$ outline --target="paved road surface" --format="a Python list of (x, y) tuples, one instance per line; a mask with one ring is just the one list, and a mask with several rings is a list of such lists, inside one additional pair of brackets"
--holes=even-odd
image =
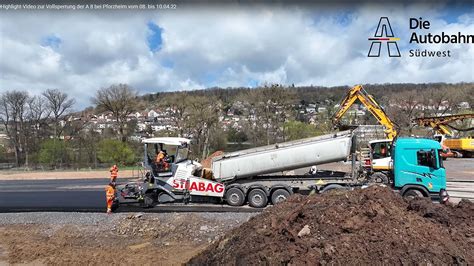
[[(0, 180), (0, 212), (16, 212), (39, 211), (66, 211), (89, 212), (101, 212), (105, 211), (105, 186), (109, 179), (68, 179), (66, 180), (34, 180), (8, 181)], [(208, 204), (171, 204), (173, 205), (160, 206), (150, 209), (146, 209), (136, 206), (121, 207), (118, 211), (125, 212), (131, 211), (152, 212), (197, 212), (201, 211), (214, 212), (257, 212), (261, 210), (248, 207), (237, 208), (224, 205)], [(126, 182), (127, 180), (121, 179), (120, 182)]]
[[(0, 180), (0, 212), (37, 211), (68, 211), (101, 212), (105, 210), (105, 194), (104, 189), (109, 179), (69, 179), (65, 180), (28, 180), (8, 181)], [(467, 198), (474, 199), (474, 159), (456, 159), (452, 158), (445, 162), (448, 179), (448, 192), (451, 196), (452, 200), (456, 202), (463, 198)], [(172, 205), (161, 206), (151, 209), (145, 209), (138, 207), (128, 207), (118, 209), (121, 211), (147, 211), (160, 212), (183, 211), (203, 211), (226, 212), (234, 212), (238, 211), (249, 212), (260, 211), (249, 207), (235, 208), (223, 205), (206, 204), (190, 205), (176, 204)], [(127, 182), (121, 178), (120, 182)]]

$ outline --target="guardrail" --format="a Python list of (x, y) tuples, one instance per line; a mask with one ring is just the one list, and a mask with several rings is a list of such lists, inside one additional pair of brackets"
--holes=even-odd
[(15, 164), (11, 163), (0, 163), (0, 170), (9, 169), (10, 169), (14, 168)]

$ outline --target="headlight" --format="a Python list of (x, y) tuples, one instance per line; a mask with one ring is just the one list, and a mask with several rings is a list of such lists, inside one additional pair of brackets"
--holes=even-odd
[(441, 191), (440, 189), (440, 201), (441, 203), (445, 203), (449, 200), (449, 196), (446, 190), (442, 189)]

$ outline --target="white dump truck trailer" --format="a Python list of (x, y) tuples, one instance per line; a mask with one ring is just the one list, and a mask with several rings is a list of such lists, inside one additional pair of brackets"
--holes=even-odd
[[(347, 160), (351, 153), (352, 141), (353, 136), (350, 131), (346, 131), (331, 134), (228, 153), (213, 159), (211, 169), (203, 169), (202, 165), (188, 158), (190, 140), (183, 138), (153, 138), (144, 140), (144, 165), (147, 170), (143, 182), (136, 182), (118, 186), (116, 199), (122, 204), (141, 202), (145, 206), (176, 202), (186, 202), (226, 203), (232, 206), (240, 206), (246, 203), (253, 207), (263, 207), (270, 203), (276, 203), (286, 198), (293, 193), (308, 193), (317, 187), (323, 189), (326, 179), (330, 179), (332, 184), (351, 182), (353, 175), (349, 173), (332, 171), (319, 171), (297, 175), (287, 173), (292, 170), (333, 162)], [(153, 159), (159, 152), (166, 152), (167, 156), (165, 169)]]
[(250, 178), (262, 175), (297, 169), (310, 166), (346, 160), (351, 152), (352, 135), (350, 131), (344, 132), (287, 142), (250, 149), (225, 154), (212, 159), (212, 172), (215, 180), (222, 182), (230, 181), (235, 179)]

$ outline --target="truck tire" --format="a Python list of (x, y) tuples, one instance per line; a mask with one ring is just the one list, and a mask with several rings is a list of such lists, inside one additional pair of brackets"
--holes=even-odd
[(285, 189), (283, 189), (279, 188), (281, 189), (276, 189), (271, 195), (271, 200), (274, 205), (283, 201), (287, 199), (290, 195), (290, 193)]
[(387, 184), (389, 183), (389, 179), (387, 175), (383, 173), (379, 172), (375, 173), (370, 176), (370, 181), (371, 183), (382, 184)]
[(252, 207), (257, 208), (261, 208), (265, 207), (268, 203), (268, 198), (265, 192), (261, 189), (260, 189), (256, 188), (258, 189), (253, 189), (249, 192), (248, 197), (249, 205)]
[(233, 206), (241, 206), (244, 204), (245, 200), (245, 196), (241, 189), (234, 187), (228, 190), (225, 195), (225, 199), (228, 205)]
[(423, 198), (423, 194), (420, 190), (414, 189), (408, 189), (403, 195), (404, 198), (411, 200), (417, 198)]

